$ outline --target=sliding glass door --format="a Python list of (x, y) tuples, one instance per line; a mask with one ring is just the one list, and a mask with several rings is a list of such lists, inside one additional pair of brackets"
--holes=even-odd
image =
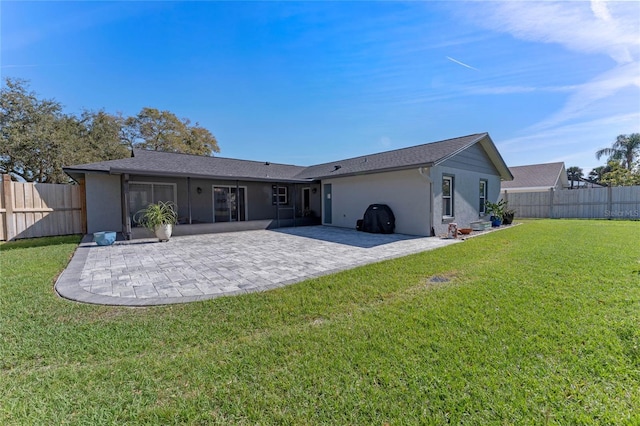
[(213, 186), (213, 200), (214, 222), (223, 222), (246, 221), (246, 187), (217, 186)]

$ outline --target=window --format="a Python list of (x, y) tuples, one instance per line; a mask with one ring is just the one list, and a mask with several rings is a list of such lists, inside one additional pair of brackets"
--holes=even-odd
[(288, 189), (286, 186), (282, 186), (272, 185), (272, 204), (275, 205), (277, 204), (282, 205), (288, 205)]
[[(136, 182), (129, 182), (129, 209), (130, 217), (134, 217), (135, 213), (145, 208), (150, 204), (160, 201), (176, 203), (176, 193), (177, 185), (173, 183)], [(137, 225), (133, 222), (132, 220), (132, 225)]]
[(446, 218), (454, 216), (454, 206), (453, 202), (454, 186), (454, 180), (453, 176), (443, 176), (442, 187), (443, 214), (442, 216)]
[(482, 215), (486, 214), (486, 209), (487, 193), (488, 195), (487, 188), (487, 181), (485, 180), (480, 180), (479, 185), (479, 214)]

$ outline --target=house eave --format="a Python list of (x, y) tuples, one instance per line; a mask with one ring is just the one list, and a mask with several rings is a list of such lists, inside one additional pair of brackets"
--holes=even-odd
[(108, 173), (116, 175), (125, 174), (146, 176), (163, 177), (196, 178), (214, 180), (234, 180), (243, 181), (266, 182), (295, 183), (312, 183), (315, 179), (297, 179), (265, 176), (263, 177), (236, 175), (221, 175), (207, 174), (189, 173), (177, 172), (167, 173), (166, 171), (148, 170), (120, 169), (113, 168)]
[(435, 164), (431, 162), (429, 163), (418, 163), (404, 166), (385, 168), (380, 168), (369, 170), (353, 172), (345, 173), (334, 175), (330, 174), (317, 176), (313, 179), (317, 180), (336, 179), (346, 177), (361, 176), (366, 175), (384, 173), (407, 170), (417, 169), (423, 167), (431, 167)]

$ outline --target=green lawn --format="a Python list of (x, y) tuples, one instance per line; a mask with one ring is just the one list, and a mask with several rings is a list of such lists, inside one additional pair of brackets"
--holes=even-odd
[[(0, 245), (0, 424), (310, 424), (404, 425), (409, 424), (640, 424), (640, 222), (626, 221), (537, 220), (433, 251), (359, 268), (269, 292), (182, 305), (150, 308), (104, 307), (78, 304), (57, 298), (51, 286), (78, 243), (77, 237), (53, 238)], [(450, 279), (448, 283), (432, 283), (433, 275)]]

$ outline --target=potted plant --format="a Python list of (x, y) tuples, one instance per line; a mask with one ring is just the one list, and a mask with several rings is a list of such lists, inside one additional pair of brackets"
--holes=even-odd
[(512, 224), (516, 211), (513, 209), (508, 208), (508, 207), (505, 203), (505, 209), (504, 207), (503, 213), (502, 224), (507, 225), (508, 225)]
[(168, 202), (159, 201), (159, 202), (150, 204), (145, 208), (137, 212), (134, 218), (136, 222), (155, 233), (156, 237), (161, 241), (168, 241), (172, 233), (172, 226), (177, 224), (177, 219), (178, 217), (175, 206), (172, 202)]
[(507, 203), (503, 200), (498, 201), (500, 202), (494, 203), (488, 201), (484, 204), (486, 204), (486, 211), (490, 216), (490, 220), (492, 224), (492, 227), (499, 227), (502, 223), (504, 215), (504, 211)]

